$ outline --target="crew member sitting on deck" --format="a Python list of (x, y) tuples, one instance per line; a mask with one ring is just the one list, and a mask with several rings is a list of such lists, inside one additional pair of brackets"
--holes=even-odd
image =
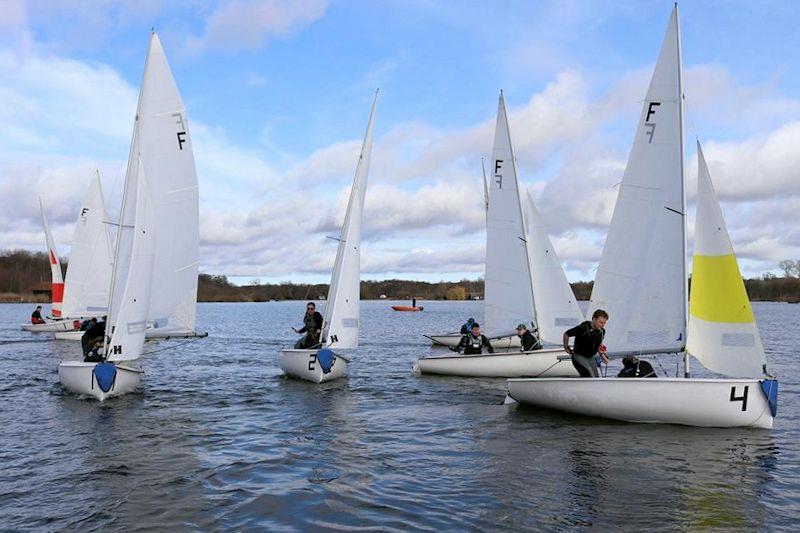
[[(608, 320), (608, 315), (603, 309), (597, 309), (593, 314), (591, 322), (586, 321), (566, 331), (563, 336), (563, 345), (566, 352), (571, 355), (573, 365), (581, 377), (600, 377), (594, 357), (597, 353), (606, 365), (609, 361), (605, 354), (606, 350), (602, 343), (605, 333), (604, 327)], [(569, 347), (568, 342), (570, 337), (575, 337), (574, 348)]]
[(451, 349), (467, 355), (483, 354), (484, 347), (488, 353), (494, 353), (494, 350), (488, 338), (480, 333), (480, 327), (478, 323), (473, 322), (471, 326), (471, 332), (463, 337), (457, 347)]
[(44, 324), (45, 320), (42, 318), (41, 313), (42, 305), (38, 305), (32, 314), (31, 317), (31, 324)]
[(296, 333), (307, 333), (295, 343), (295, 349), (305, 349), (314, 348), (319, 346), (319, 339), (323, 324), (323, 318), (321, 314), (315, 310), (315, 303), (310, 301), (307, 305), (307, 313), (303, 316), (304, 326), (299, 330), (292, 328)]
[(95, 320), (94, 324), (85, 331), (81, 339), (85, 362), (101, 362), (103, 358), (99, 351), (102, 346), (105, 334), (106, 320), (104, 316), (103, 321)]
[(518, 338), (520, 336), (521, 347), (521, 351), (525, 352), (543, 349), (539, 339), (529, 331), (524, 323), (520, 323), (516, 329)]
[(90, 328), (95, 324), (97, 323), (97, 319), (94, 317), (91, 318), (84, 321), (80, 324), (79, 331), (86, 331)]

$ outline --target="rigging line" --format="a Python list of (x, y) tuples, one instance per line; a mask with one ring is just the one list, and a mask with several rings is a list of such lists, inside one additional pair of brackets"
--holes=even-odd
[(171, 346), (167, 346), (163, 348), (156, 350), (147, 351), (142, 353), (141, 356), (157, 353), (168, 350), (177, 348), (181, 346), (198, 340), (206, 337), (194, 337), (187, 340)]

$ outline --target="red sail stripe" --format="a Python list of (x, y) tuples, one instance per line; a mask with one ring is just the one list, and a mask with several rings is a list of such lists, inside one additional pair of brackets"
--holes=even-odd
[(57, 260), (53, 251), (51, 249), (50, 251), (50, 259), (51, 265), (55, 265), (57, 264)]
[(63, 299), (64, 287), (64, 283), (52, 283), (52, 301), (55, 305), (55, 303), (62, 303)]

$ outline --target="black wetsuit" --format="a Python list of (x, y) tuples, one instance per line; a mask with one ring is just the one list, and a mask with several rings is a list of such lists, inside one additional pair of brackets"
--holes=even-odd
[(479, 337), (475, 337), (471, 333), (463, 337), (455, 350), (467, 355), (482, 354), (484, 348), (490, 353), (494, 353), (494, 350), (490, 343), (489, 339), (483, 335), (479, 335)]
[(296, 343), (296, 347), (302, 349), (311, 348), (317, 346), (319, 343), (319, 337), (323, 324), (323, 317), (319, 312), (315, 311), (312, 315), (304, 314), (304, 327), (299, 330), (298, 333), (305, 333), (307, 334)]
[(581, 377), (599, 377), (599, 373), (594, 358), (597, 353), (605, 335), (605, 329), (594, 329), (589, 321), (586, 321), (566, 331), (565, 334), (570, 337), (575, 337), (572, 359), (573, 365), (579, 373)]
[(520, 339), (521, 343), (522, 351), (531, 351), (538, 350), (542, 349), (542, 345), (538, 338), (533, 335), (528, 329), (523, 334)]

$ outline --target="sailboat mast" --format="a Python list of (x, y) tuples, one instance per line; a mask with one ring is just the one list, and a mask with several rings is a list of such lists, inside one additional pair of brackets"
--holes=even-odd
[(111, 322), (114, 289), (118, 272), (118, 259), (120, 251), (123, 227), (123, 218), (128, 200), (128, 187), (130, 179), (131, 171), (135, 155), (138, 165), (138, 155), (133, 152), (138, 149), (137, 137), (139, 125), (141, 101), (144, 90), (144, 82), (147, 71), (154, 30), (151, 30), (151, 38), (148, 44), (148, 48), (142, 78), (141, 87), (137, 103), (136, 113), (132, 135), (127, 168), (123, 185), (123, 194), (121, 206), (118, 218), (117, 231), (113, 253), (112, 273), (111, 278), (108, 301), (108, 311), (102, 350), (104, 360), (107, 356), (107, 349), (110, 341), (113, 328)]
[[(679, 141), (682, 207), (681, 205), (682, 221), (682, 241), (683, 249), (682, 253), (683, 271), (683, 296), (682, 300), (684, 307), (684, 344), (686, 341), (685, 337), (688, 327), (688, 281), (687, 258), (688, 249), (687, 238), (686, 195), (686, 186), (684, 166), (684, 98), (682, 83), (682, 53), (680, 23), (678, 5), (676, 1), (675, 6), (678, 67), (679, 129)], [(684, 349), (684, 377), (688, 379), (691, 375), (690, 368), (690, 356), (688, 351)]]
[(484, 194), (484, 200), (486, 219), (488, 224), (489, 193), (488, 184), (486, 175), (485, 166), (485, 158), (481, 156), (481, 162), (483, 178)]

